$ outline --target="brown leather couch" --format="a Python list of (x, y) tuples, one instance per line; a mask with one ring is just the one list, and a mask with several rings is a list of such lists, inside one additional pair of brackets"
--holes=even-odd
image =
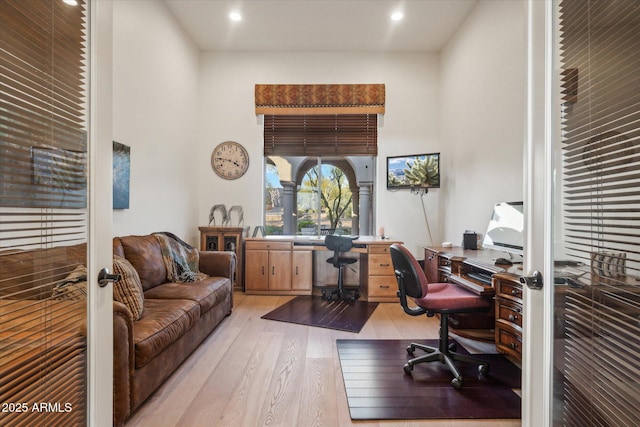
[(160, 245), (154, 235), (121, 237), (113, 239), (113, 253), (126, 258), (138, 272), (144, 291), (144, 310), (140, 319), (134, 321), (131, 313), (125, 305), (114, 300), (114, 425), (121, 425), (165, 380), (214, 329), (231, 312), (233, 303), (232, 285), (235, 266), (235, 255), (231, 252), (199, 252), (199, 269), (211, 277), (201, 281), (185, 283), (166, 283), (167, 272), (162, 257)]
[[(167, 272), (162, 258), (160, 244), (153, 235), (118, 237), (113, 239), (114, 254), (126, 258), (139, 274), (144, 293), (143, 311), (139, 320), (134, 320), (132, 313), (125, 304), (113, 301), (114, 346), (114, 406), (113, 421), (116, 426), (122, 425), (133, 413), (199, 345), (232, 310), (232, 282), (235, 269), (235, 254), (231, 252), (199, 252), (199, 270), (211, 277), (201, 281), (185, 283), (166, 283)], [(36, 308), (50, 309), (50, 305), (76, 307), (80, 301), (57, 301), (51, 298), (53, 286), (64, 279), (76, 266), (86, 263), (86, 244), (60, 246), (46, 249), (7, 251), (0, 252), (0, 304), (12, 304), (12, 311), (29, 309), (27, 316), (35, 319), (14, 319), (21, 325), (39, 320)], [(72, 324), (58, 328), (73, 336), (73, 342), (86, 340), (86, 325)], [(30, 358), (46, 360), (56, 356), (51, 352), (36, 351)], [(84, 375), (85, 363), (73, 363), (80, 371), (78, 375)], [(5, 310), (0, 310), (0, 321), (5, 322), (2, 317)]]

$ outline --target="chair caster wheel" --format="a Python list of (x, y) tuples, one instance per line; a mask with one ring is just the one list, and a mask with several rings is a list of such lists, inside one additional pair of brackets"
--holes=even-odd
[(409, 345), (406, 349), (407, 353), (412, 356), (413, 356), (415, 350), (415, 346), (411, 345)]
[(453, 342), (451, 343), (450, 343), (448, 347), (449, 351), (454, 352), (457, 350), (457, 343)]
[(462, 377), (457, 377), (452, 380), (451, 383), (454, 388), (454, 389), (458, 390), (462, 389), (463, 383)]
[(407, 374), (411, 374), (411, 373), (413, 369), (413, 365), (411, 365), (408, 363), (406, 364), (405, 364), (403, 368), (406, 375)]
[(487, 364), (483, 364), (478, 366), (478, 372), (483, 376), (488, 374), (489, 372), (489, 365)]

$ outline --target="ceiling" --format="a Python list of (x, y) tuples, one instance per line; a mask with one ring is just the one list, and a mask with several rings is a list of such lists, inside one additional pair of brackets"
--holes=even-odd
[[(171, 12), (199, 48), (206, 51), (268, 51), (291, 52), (437, 52), (441, 50), (475, 5), (478, 0), (277, 0), (164, 0)], [(392, 21), (389, 16), (398, 9), (405, 14), (401, 21)], [(231, 11), (238, 11), (242, 16), (242, 20), (235, 22), (228, 18)]]

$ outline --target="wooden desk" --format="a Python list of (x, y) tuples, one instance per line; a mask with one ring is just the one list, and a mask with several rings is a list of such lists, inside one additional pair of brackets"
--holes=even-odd
[[(337, 269), (325, 262), (329, 255), (324, 244), (324, 237), (310, 236), (268, 236), (260, 238), (247, 238), (244, 245), (245, 267), (245, 293), (250, 294), (295, 295), (310, 295), (323, 286), (334, 286), (337, 282)], [(362, 300), (373, 302), (397, 302), (397, 285), (389, 251), (390, 244), (402, 242), (395, 240), (382, 239), (374, 236), (361, 236), (353, 242), (354, 246), (346, 256), (358, 257), (359, 261), (345, 269), (345, 286), (359, 286)]]
[[(493, 307), (488, 314), (465, 314), (451, 315), (451, 331), (461, 336), (487, 341), (495, 341), (498, 351), (511, 355), (519, 361), (521, 357), (522, 347), (522, 285), (519, 281), (521, 265), (507, 266), (495, 266), (494, 259), (504, 257), (504, 252), (486, 249), (472, 250), (465, 250), (459, 247), (446, 248), (442, 247), (425, 247), (425, 273), (429, 282), (449, 282), (454, 283), (482, 296), (492, 299)], [(490, 277), (490, 282), (486, 283), (472, 277), (473, 273), (484, 273)]]

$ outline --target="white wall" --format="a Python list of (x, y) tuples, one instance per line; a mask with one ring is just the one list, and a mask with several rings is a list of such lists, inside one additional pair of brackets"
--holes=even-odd
[(113, 134), (115, 140), (131, 147), (131, 176), (130, 209), (114, 210), (113, 231), (115, 237), (130, 234), (146, 234), (156, 231), (171, 231), (193, 244), (198, 243), (198, 205), (197, 140), (199, 72), (199, 52), (161, 2), (129, 0), (113, 2), (113, 22), (114, 28), (113, 51)]
[(484, 234), (495, 202), (503, 201), (523, 201), (523, 152), (525, 136), (526, 64), (525, 1), (496, 1), (484, 0), (479, 2), (460, 29), (442, 52), (441, 84), (442, 138), (446, 146), (442, 154), (443, 188), (447, 192), (442, 204), (444, 223), (444, 239), (460, 244), (464, 230), (471, 229)]
[[(386, 156), (440, 151), (442, 145), (438, 137), (439, 61), (437, 54), (314, 53), (203, 53), (202, 60), (199, 110), (201, 114), (198, 160), (199, 179), (200, 185), (198, 215), (201, 225), (208, 223), (208, 212), (213, 204), (240, 205), (244, 207), (245, 225), (255, 226), (263, 223), (263, 184), (262, 128), (257, 122), (254, 105), (254, 86), (258, 83), (272, 84), (281, 83), (297, 84), (340, 83), (384, 83), (386, 87), (386, 112), (383, 126), (379, 131), (378, 177), (375, 197), (377, 201), (377, 228), (384, 225), (386, 234), (406, 242), (408, 247), (420, 254), (419, 248), (427, 242), (427, 233), (419, 198), (406, 191), (386, 191)], [(226, 181), (215, 175), (210, 165), (211, 152), (216, 145), (226, 140), (241, 142), (249, 151), (250, 163), (248, 173), (238, 180)], [(427, 196), (432, 231), (438, 232), (438, 189)]]
[[(405, 53), (401, 54), (363, 53), (199, 53), (174, 21), (161, 2), (136, 1), (114, 2), (114, 139), (131, 147), (132, 158), (130, 210), (114, 211), (114, 235), (143, 234), (159, 230), (172, 231), (196, 245), (199, 225), (207, 225), (212, 204), (243, 205), (245, 224), (253, 227), (262, 223), (263, 197), (262, 131), (254, 112), (254, 84), (259, 83), (385, 83), (387, 99), (384, 125), (380, 130), (375, 199), (377, 203), (375, 230), (384, 225), (387, 234), (403, 241), (421, 259), (423, 245), (450, 240), (458, 244), (465, 228), (484, 233), (494, 202), (523, 199), (522, 171), (525, 94), (525, 2), (481, 0), (442, 54)], [(407, 192), (386, 190), (386, 156), (441, 152), (442, 187), (423, 196), (432, 237), (430, 242), (419, 196)], [(249, 150), (250, 166), (246, 176), (228, 182), (215, 175), (210, 165), (211, 152), (218, 143), (228, 140), (240, 142)]]

